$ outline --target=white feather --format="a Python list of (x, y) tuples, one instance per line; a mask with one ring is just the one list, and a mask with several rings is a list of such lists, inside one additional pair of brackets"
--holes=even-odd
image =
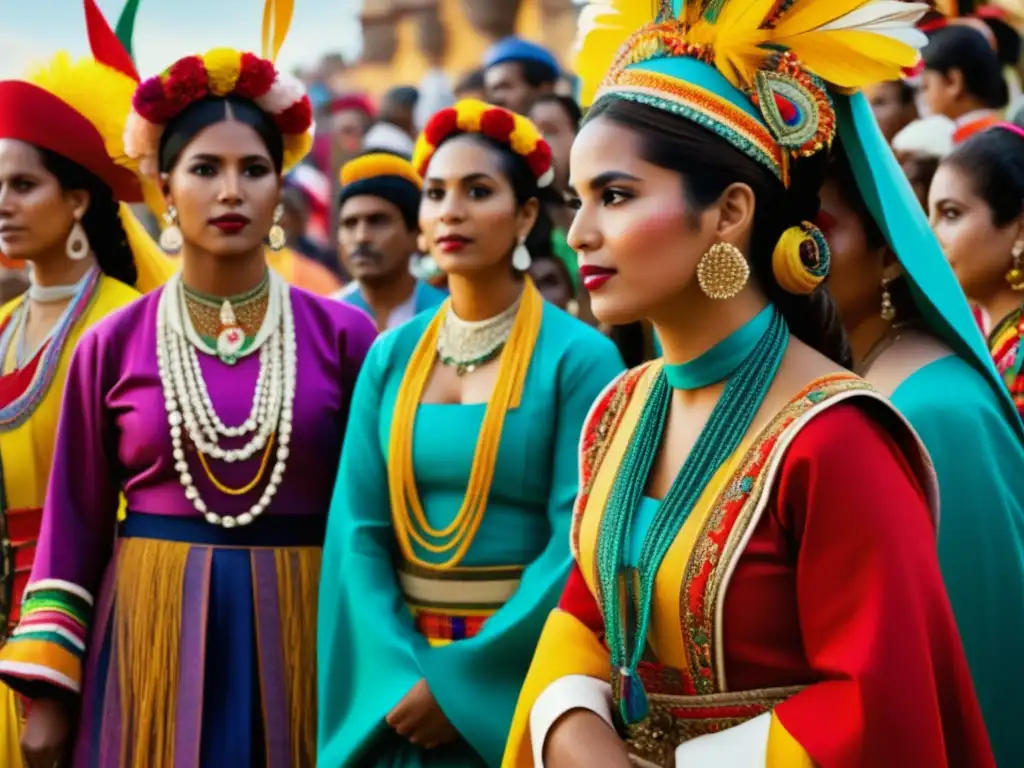
[(850, 30), (868, 31), (880, 24), (891, 23), (913, 29), (918, 21), (930, 8), (922, 3), (910, 3), (899, 0), (873, 0), (819, 28), (823, 31)]

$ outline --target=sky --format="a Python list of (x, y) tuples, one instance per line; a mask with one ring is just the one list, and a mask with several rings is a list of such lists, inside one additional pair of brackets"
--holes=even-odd
[[(263, 0), (141, 0), (135, 28), (134, 44), (137, 66), (143, 77), (156, 74), (182, 56), (224, 46), (260, 52)], [(0, 0), (0, 79), (20, 77), (29, 68), (62, 49), (80, 55), (88, 54), (82, 0)], [(286, 70), (315, 64), (323, 54), (331, 52), (357, 53), (359, 48), (358, 0), (295, 0), (295, 11), (289, 36), (278, 59), (279, 66)], [(126, 0), (98, 0), (99, 6), (114, 27)]]

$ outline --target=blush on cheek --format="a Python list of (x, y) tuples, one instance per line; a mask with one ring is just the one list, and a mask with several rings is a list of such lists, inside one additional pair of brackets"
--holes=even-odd
[(647, 261), (660, 259), (667, 250), (676, 248), (681, 238), (689, 227), (687, 220), (681, 208), (677, 207), (673, 208), (659, 207), (647, 211), (640, 215), (630, 215), (619, 232), (613, 237), (608, 238), (618, 258), (628, 257), (632, 261), (640, 260)]

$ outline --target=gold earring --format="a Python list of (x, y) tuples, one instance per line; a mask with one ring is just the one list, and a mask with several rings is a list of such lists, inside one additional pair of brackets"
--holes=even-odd
[(896, 314), (896, 310), (892, 300), (891, 294), (888, 289), (889, 281), (883, 278), (882, 283), (881, 308), (880, 315), (883, 320), (887, 322), (892, 322), (895, 318)]
[(740, 250), (730, 243), (722, 242), (715, 244), (706, 252), (697, 265), (697, 277), (700, 288), (710, 299), (725, 300), (734, 297), (745, 287), (750, 275), (750, 269), (747, 261)]
[(169, 253), (175, 253), (179, 251), (183, 244), (183, 236), (180, 228), (178, 224), (178, 212), (172, 204), (163, 215), (165, 226), (160, 235), (159, 240), (159, 244), (162, 249)]
[(286, 234), (280, 222), (284, 214), (284, 209), (282, 204), (278, 204), (275, 210), (274, 217), (274, 222), (269, 232), (268, 236), (270, 248), (274, 251), (279, 251), (286, 245)]
[(1012, 268), (1006, 273), (1005, 278), (1011, 289), (1015, 291), (1024, 291), (1024, 258), (1024, 240), (1018, 240), (1014, 245), (1011, 253), (1012, 259)]

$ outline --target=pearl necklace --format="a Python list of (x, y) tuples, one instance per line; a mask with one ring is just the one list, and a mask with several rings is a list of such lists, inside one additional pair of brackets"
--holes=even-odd
[[(271, 274), (266, 317), (247, 354), (259, 351), (260, 370), (249, 415), (240, 426), (228, 426), (216, 415), (202, 372), (197, 351), (216, 355), (197, 335), (185, 306), (184, 290), (179, 272), (168, 281), (159, 300), (157, 314), (157, 356), (171, 438), (173, 459), (186, 497), (209, 523), (229, 528), (251, 524), (270, 505), (283, 479), (289, 457), (297, 374), (296, 335), (288, 285), (275, 273)], [(187, 435), (197, 451), (209, 457), (231, 463), (246, 460), (265, 448), (276, 432), (277, 443), (276, 460), (261, 498), (246, 512), (237, 516), (221, 515), (210, 509), (201, 497), (190, 473), (182, 436)], [(250, 435), (251, 439), (241, 448), (225, 449), (220, 444), (221, 437), (235, 438)]]
[(446, 366), (455, 366), (458, 377), (473, 372), (477, 367), (486, 363), (495, 357), (505, 345), (514, 323), (520, 304), (519, 299), (499, 314), (481, 321), (467, 321), (457, 317), (448, 301), (443, 323), (438, 335), (436, 349), (442, 364)]

